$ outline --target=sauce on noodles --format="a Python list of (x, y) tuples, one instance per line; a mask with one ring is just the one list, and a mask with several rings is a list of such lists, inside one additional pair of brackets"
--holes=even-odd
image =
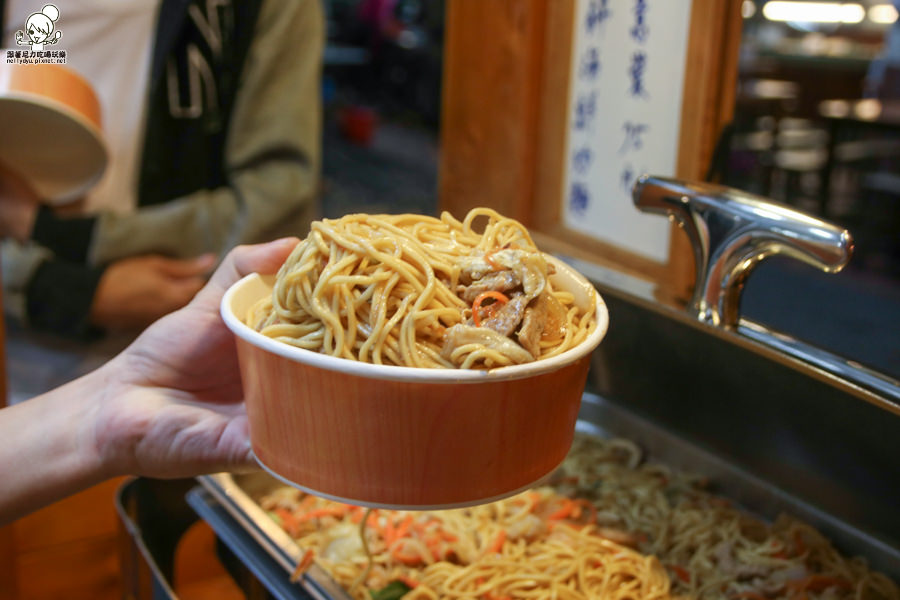
[[(532, 361), (560, 354), (584, 340), (596, 326), (593, 301), (587, 310), (579, 310), (571, 293), (554, 289), (551, 277), (553, 270), (522, 224), (482, 207), (469, 212), (462, 222), (445, 212), (438, 218), (419, 215), (379, 215), (353, 214), (334, 220), (315, 221), (307, 238), (299, 244), (278, 272), (272, 295), (253, 306), (246, 319), (249, 326), (274, 339), (309, 350), (363, 362), (429, 368), (493, 368)], [(488, 223), (478, 232), (472, 224), (480, 217)]]

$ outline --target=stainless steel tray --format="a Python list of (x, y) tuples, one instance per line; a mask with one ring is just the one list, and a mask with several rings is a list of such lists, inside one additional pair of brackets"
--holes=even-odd
[[(864, 556), (873, 568), (883, 572), (895, 579), (900, 579), (900, 550), (882, 541), (875, 535), (861, 531), (751, 475), (634, 414), (593, 394), (585, 394), (577, 426), (579, 432), (602, 437), (626, 437), (641, 446), (649, 458), (675, 468), (706, 476), (712, 482), (713, 491), (736, 502), (750, 512), (766, 520), (772, 520), (782, 512), (792, 515), (815, 527), (832, 540), (836, 547), (845, 554)], [(263, 472), (244, 475), (217, 474), (197, 478), (201, 484), (241, 526), (258, 545), (283, 567), (286, 575), (292, 572), (303, 554), (290, 536), (274, 523), (256, 501), (260, 497), (283, 484)], [(301, 583), (305, 592), (316, 598), (329, 597), (349, 600), (349, 596), (320, 568), (312, 566)]]

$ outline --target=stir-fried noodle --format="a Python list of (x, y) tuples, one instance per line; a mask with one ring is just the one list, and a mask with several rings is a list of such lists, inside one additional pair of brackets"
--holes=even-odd
[[(559, 354), (583, 341), (596, 326), (593, 301), (588, 307), (577, 308), (571, 293), (554, 289), (550, 276), (553, 270), (521, 224), (489, 209), (474, 209), (460, 222), (445, 212), (440, 219), (418, 215), (348, 215), (340, 219), (313, 222), (309, 236), (298, 245), (278, 273), (273, 294), (250, 309), (246, 323), (269, 337), (306, 349), (358, 361), (415, 367), (488, 368), (518, 364)], [(477, 218), (488, 221), (481, 232), (472, 227)]]
[[(665, 598), (670, 596), (756, 600), (898, 600), (900, 591), (892, 580), (868, 568), (863, 559), (843, 557), (818, 531), (786, 516), (768, 525), (704, 490), (703, 479), (644, 461), (637, 446), (626, 439), (603, 440), (578, 435), (568, 458), (546, 486), (488, 505), (447, 511), (415, 512), (374, 510), (363, 531), (372, 557), (372, 568), (353, 590), (353, 597), (370, 599), (369, 591), (398, 585), (405, 600), (444, 598), (495, 600), (518, 598)], [(259, 500), (261, 504), (345, 589), (352, 589), (369, 564), (359, 535), (364, 509), (328, 501), (285, 487)]]

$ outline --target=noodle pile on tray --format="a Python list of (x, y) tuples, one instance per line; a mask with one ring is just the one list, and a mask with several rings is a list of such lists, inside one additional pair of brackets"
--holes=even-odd
[[(578, 310), (571, 293), (554, 290), (549, 278), (553, 270), (521, 224), (484, 208), (471, 210), (461, 223), (446, 212), (440, 219), (421, 215), (348, 215), (340, 219), (315, 221), (307, 238), (299, 244), (280, 269), (272, 295), (250, 308), (247, 325), (276, 340), (333, 356), (370, 363), (433, 368), (491, 368), (533, 361), (562, 353), (583, 341), (596, 327), (593, 297), (587, 311)], [(472, 228), (477, 217), (487, 218), (483, 232)]]
[[(593, 521), (594, 508), (587, 502), (575, 502), (545, 487), (489, 504), (470, 508), (427, 512), (410, 512), (373, 509), (363, 529), (359, 525), (367, 515), (365, 509), (329, 501), (286, 487), (262, 500), (261, 504), (331, 576), (357, 599), (370, 598), (370, 590), (394, 591), (388, 586), (400, 586), (406, 600), (444, 598), (482, 598), (486, 600), (508, 600), (512, 598), (555, 598), (565, 599), (616, 598), (669, 598), (669, 579), (659, 561), (600, 535)], [(373, 561), (368, 567), (367, 549)]]
[(706, 481), (694, 475), (675, 471), (661, 464), (642, 461), (642, 452), (634, 443), (624, 439), (606, 440), (585, 436), (576, 436), (572, 449), (555, 476), (559, 493), (590, 500), (596, 508), (598, 525), (628, 532), (641, 552), (657, 556), (669, 572), (675, 593), (692, 597), (758, 600), (869, 599), (900, 600), (900, 588), (889, 578), (868, 568), (863, 558), (844, 558), (822, 534), (807, 524), (782, 514), (772, 525), (750, 516), (727, 500), (704, 491)]
[(889, 578), (868, 568), (863, 559), (842, 557), (814, 528), (785, 516), (768, 525), (705, 491), (702, 479), (642, 460), (640, 449), (627, 439), (605, 440), (577, 435), (572, 451), (550, 481), (551, 485), (491, 504), (466, 509), (426, 512), (374, 510), (362, 528), (365, 509), (321, 499), (284, 486), (258, 501), (307, 553), (307, 562), (315, 561), (358, 599), (403, 598), (407, 600), (443, 598), (502, 600), (517, 598), (656, 598), (679, 597), (738, 600), (898, 600), (900, 589)]

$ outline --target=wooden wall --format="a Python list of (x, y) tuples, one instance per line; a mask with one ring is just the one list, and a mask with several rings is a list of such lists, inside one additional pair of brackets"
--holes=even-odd
[[(445, 52), (439, 193), (441, 208), (461, 215), (474, 206), (489, 206), (526, 224), (545, 249), (563, 251), (670, 285), (677, 295), (688, 296), (693, 279), (693, 257), (684, 234), (673, 231), (669, 261), (663, 265), (564, 229), (559, 222), (565, 152), (574, 0), (454, 0), (448, 3)], [(678, 161), (676, 176), (688, 179), (703, 179), (721, 128), (730, 119), (733, 109), (741, 28), (740, 3), (715, 0), (694, 0), (691, 20)]]

